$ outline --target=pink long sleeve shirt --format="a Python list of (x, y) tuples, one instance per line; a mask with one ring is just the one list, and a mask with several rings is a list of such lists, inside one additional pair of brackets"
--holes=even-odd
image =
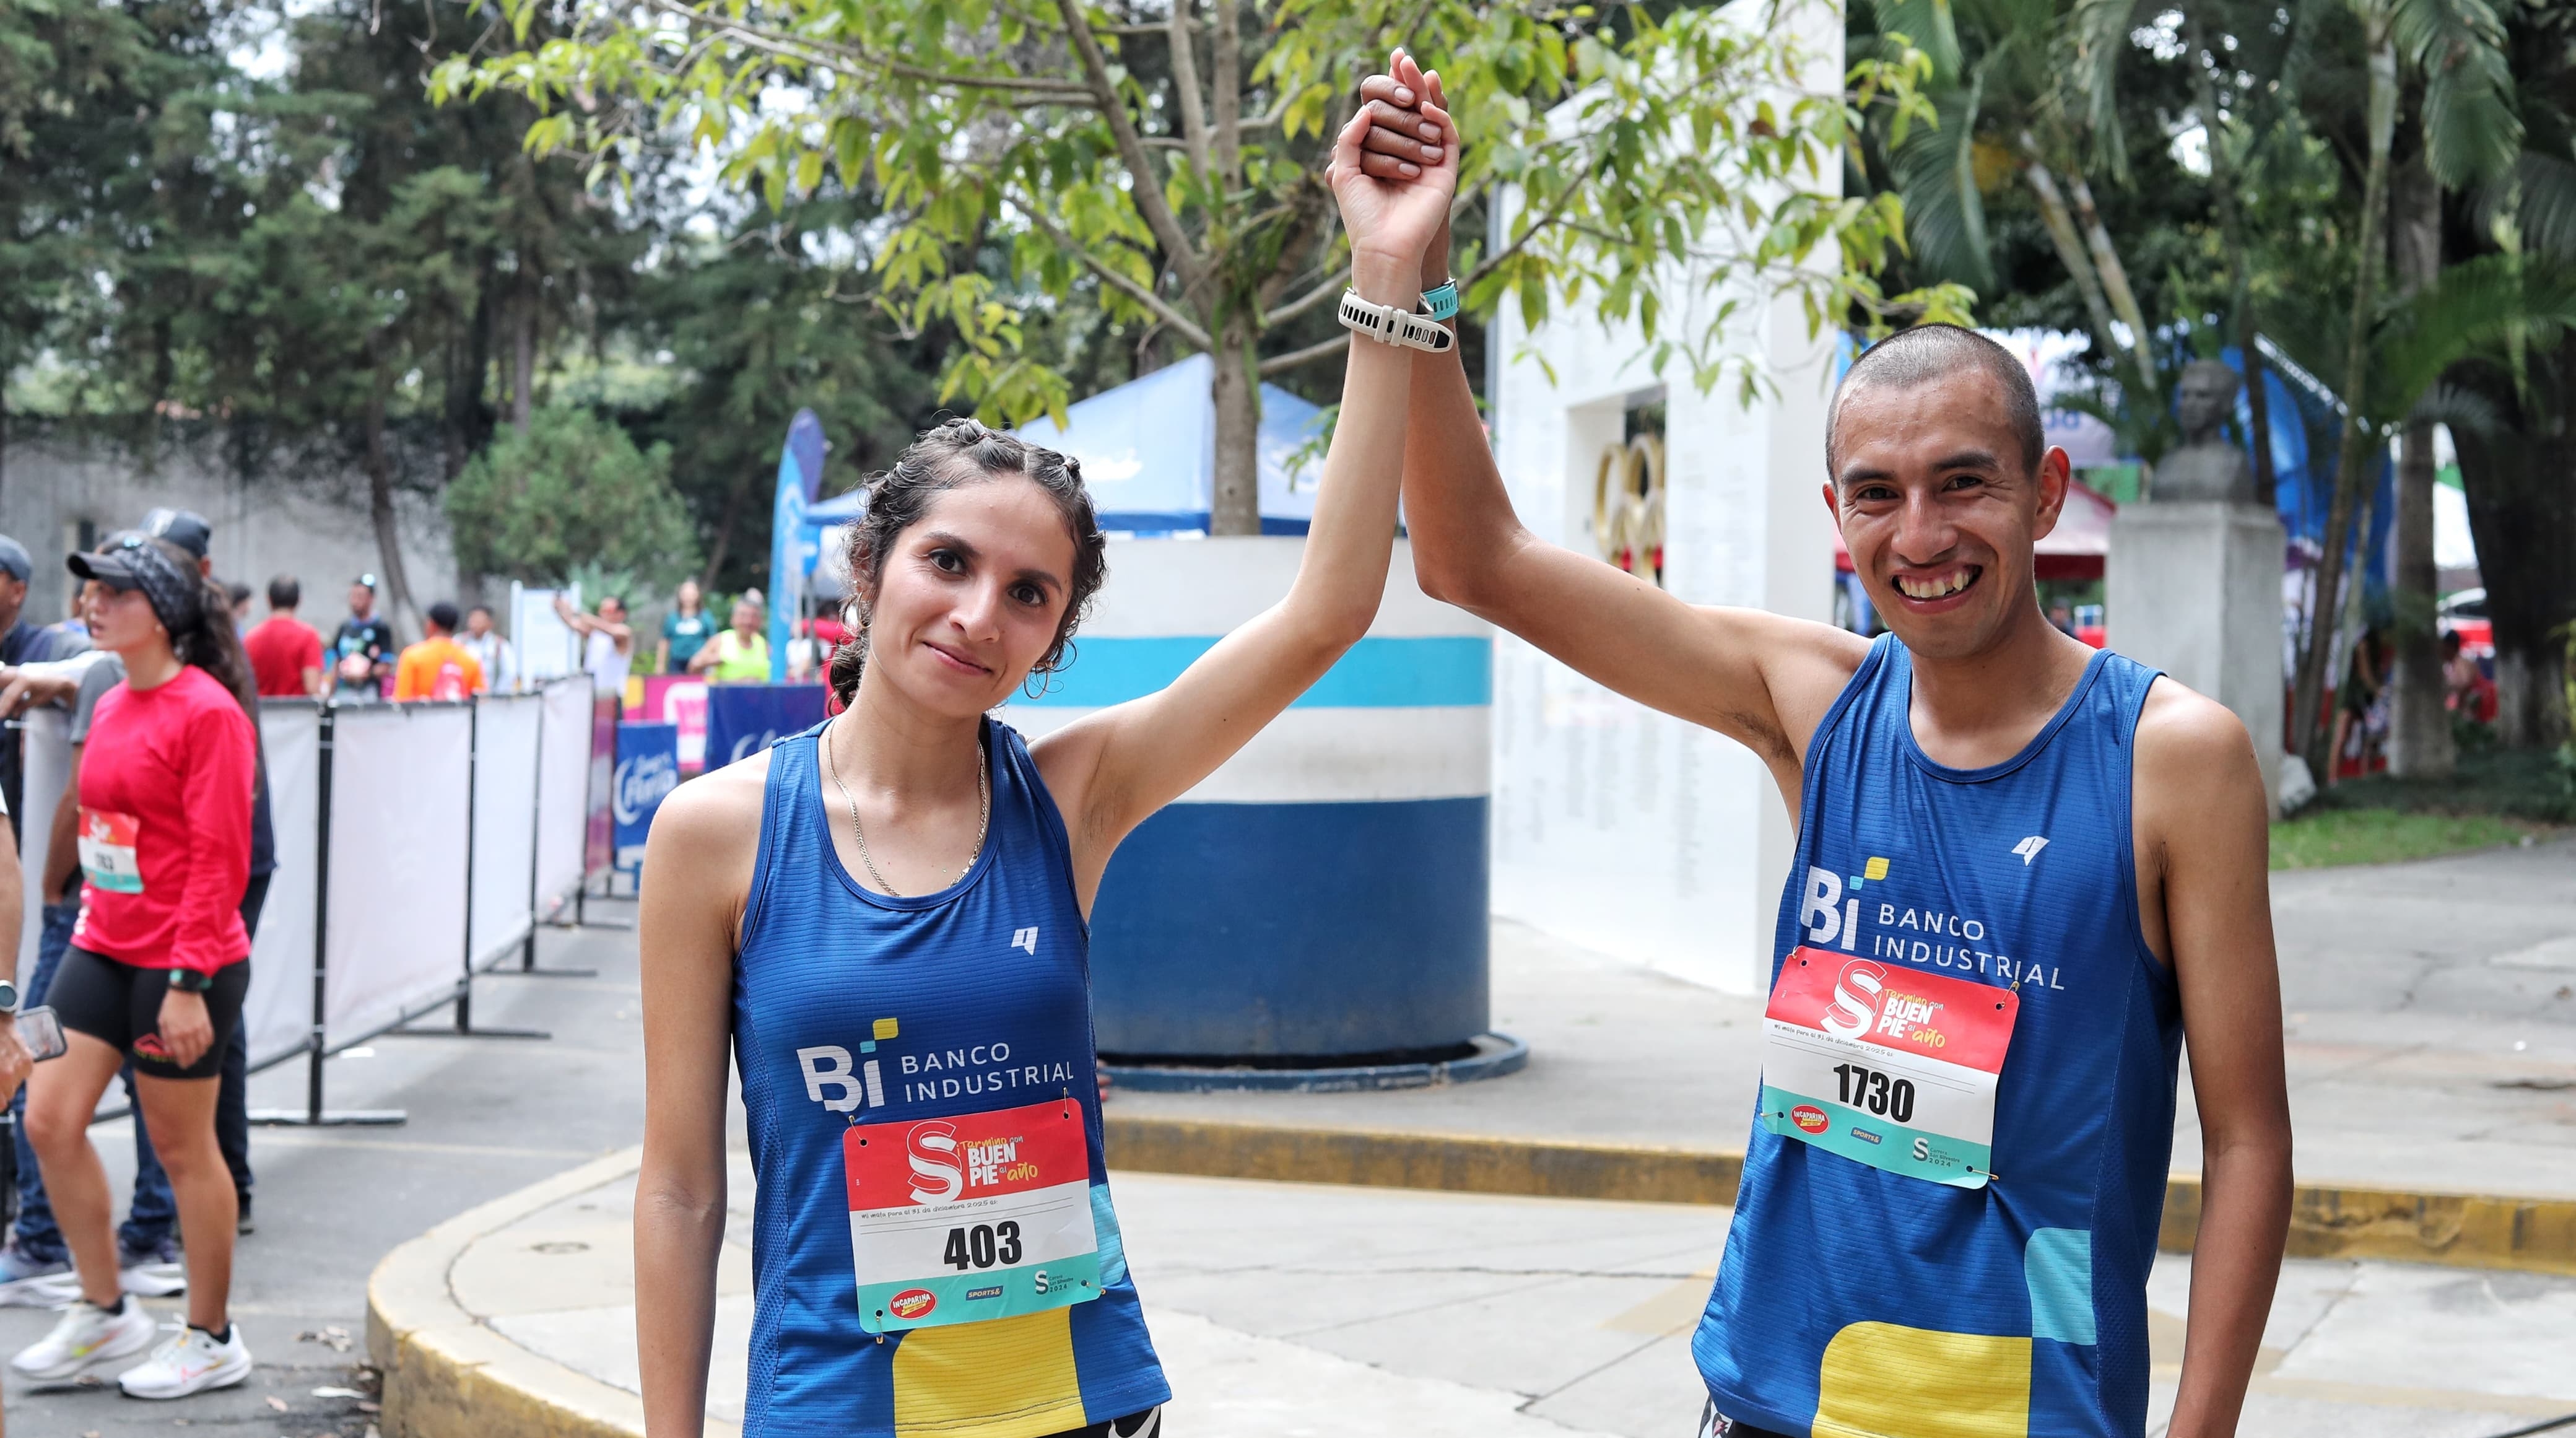
[(238, 911), (248, 880), (256, 758), (256, 731), (234, 697), (208, 672), (190, 665), (163, 685), (139, 692), (121, 683), (100, 698), (81, 756), (79, 783), (81, 857), (87, 876), (72, 941), (82, 948), (137, 967), (211, 972), (248, 956), (250, 944)]

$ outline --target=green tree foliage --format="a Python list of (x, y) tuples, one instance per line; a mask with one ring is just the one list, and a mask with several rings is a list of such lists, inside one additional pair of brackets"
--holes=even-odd
[[(1665, 323), (1667, 265), (1685, 259), (1694, 284), (1797, 294), (1820, 325), (1885, 304), (1872, 277), (1890, 255), (1901, 220), (1893, 197), (1844, 199), (1832, 193), (1833, 164), (1869, 95), (1889, 96), (1899, 126), (1915, 118), (1916, 57), (1867, 62), (1851, 77), (1815, 74), (1780, 6), (1545, 12), (1479, 0), (1278, 0), (1277, 4), (966, 0), (667, 0), (647, 10), (603, 0), (556, 6), (505, 0), (517, 47), (440, 67), (439, 94), (525, 96), (542, 114), (527, 132), (532, 150), (583, 154), (603, 173), (636, 166), (674, 131), (721, 157), (726, 175), (779, 212), (833, 180), (883, 202), (889, 221), (866, 239), (865, 260), (908, 329), (953, 328), (942, 389), (1007, 422), (1061, 409), (1070, 392), (1061, 369), (1027, 344), (1029, 313), (1089, 289), (1112, 314), (1145, 319), (1215, 357), (1216, 530), (1254, 533), (1258, 379), (1341, 351), (1347, 335), (1285, 348), (1291, 325), (1336, 300), (1348, 273), (1319, 161), (1359, 79), (1400, 39), (1440, 67), (1471, 134), (1465, 198), (1507, 186), (1520, 196), (1504, 244), (1466, 269), (1471, 306), (1517, 303), (1531, 320), (1571, 303), (1644, 328), (1657, 366), (1683, 359), (1697, 383), (1751, 379), (1716, 341), (1738, 305), (1705, 306), (1706, 326), (1677, 331)], [(1954, 290), (1909, 298), (1942, 314), (1959, 309)], [(975, 263), (990, 244), (1009, 256), (1004, 277)]]
[(697, 543), (685, 505), (671, 483), (671, 449), (664, 444), (640, 450), (621, 427), (581, 408), (551, 406), (533, 411), (527, 428), (507, 427), (470, 463), (444, 496), (461, 570), (557, 585), (584, 567), (629, 573), (656, 585), (674, 583), (697, 568)]

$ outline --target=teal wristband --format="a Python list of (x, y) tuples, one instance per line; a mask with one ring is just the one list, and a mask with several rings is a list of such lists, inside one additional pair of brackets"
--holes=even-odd
[(1419, 313), (1432, 320), (1444, 321), (1455, 317), (1459, 311), (1459, 296), (1453, 280), (1422, 294), (1423, 309)]

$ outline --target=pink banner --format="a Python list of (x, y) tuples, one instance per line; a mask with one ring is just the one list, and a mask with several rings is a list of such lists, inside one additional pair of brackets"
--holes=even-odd
[(629, 705), (625, 715), (632, 722), (673, 723), (679, 726), (679, 762), (682, 773), (695, 774), (704, 768), (706, 721), (706, 682), (684, 675), (653, 675), (640, 677), (640, 705)]

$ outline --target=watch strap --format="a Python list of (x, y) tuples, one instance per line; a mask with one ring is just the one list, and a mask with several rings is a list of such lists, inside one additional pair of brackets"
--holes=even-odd
[(214, 979), (212, 974), (181, 968), (173, 968), (168, 971), (167, 985), (173, 989), (199, 993), (207, 992), (213, 987)]
[(1338, 312), (1339, 323), (1360, 335), (1385, 343), (1430, 353), (1444, 353), (1455, 347), (1456, 334), (1432, 320), (1394, 306), (1373, 304), (1360, 296), (1356, 290), (1345, 290)]
[(1459, 295), (1453, 279), (1423, 293), (1421, 314), (1433, 321), (1445, 321), (1453, 318), (1459, 313)]

